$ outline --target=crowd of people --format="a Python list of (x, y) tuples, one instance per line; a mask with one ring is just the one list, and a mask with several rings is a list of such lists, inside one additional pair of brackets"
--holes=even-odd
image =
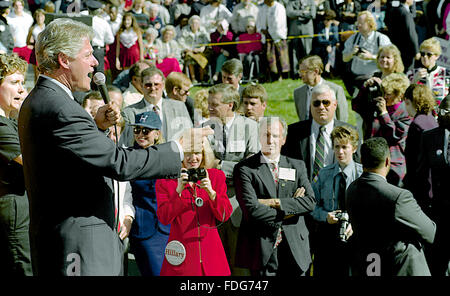
[[(334, 0), (269, 0), (259, 1), (181, 0), (33, 1), (13, 0), (0, 2), (0, 65), (0, 259), (0, 275), (126, 275), (128, 253), (133, 254), (141, 275), (334, 276), (401, 275), (450, 275), (450, 225), (446, 217), (450, 204), (444, 185), (450, 178), (450, 70), (437, 63), (442, 51), (440, 40), (450, 39), (450, 4), (446, 0), (402, 1)], [(299, 80), (298, 87), (291, 90), (299, 121), (288, 125), (281, 114), (266, 116), (270, 96), (262, 84), (287, 78)], [(34, 89), (23, 86), (29, 64), (34, 67)], [(96, 71), (105, 73), (105, 91), (90, 78)], [(331, 76), (342, 79), (349, 98), (341, 86), (328, 80)], [(356, 126), (349, 124), (349, 109), (354, 111)], [(194, 85), (207, 86), (191, 96), (190, 91)]]

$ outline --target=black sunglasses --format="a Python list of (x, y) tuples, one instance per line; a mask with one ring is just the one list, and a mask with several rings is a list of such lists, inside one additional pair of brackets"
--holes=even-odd
[(329, 100), (314, 100), (312, 103), (312, 105), (315, 107), (319, 107), (322, 103), (324, 107), (329, 107), (331, 103), (331, 101)]
[(429, 58), (433, 56), (434, 54), (435, 53), (425, 52), (420, 52), (420, 53), (422, 57), (427, 56)]
[(141, 133), (142, 132), (144, 136), (147, 136), (150, 132), (154, 130), (155, 129), (152, 129), (144, 127), (140, 128), (142, 127), (134, 127), (134, 134), (137, 135)]

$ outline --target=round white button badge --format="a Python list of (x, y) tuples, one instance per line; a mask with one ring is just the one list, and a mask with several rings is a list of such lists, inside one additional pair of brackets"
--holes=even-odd
[(184, 261), (186, 257), (186, 251), (184, 245), (180, 242), (176, 240), (171, 240), (167, 245), (165, 249), (165, 257), (168, 262), (172, 265), (177, 266), (184, 262)]

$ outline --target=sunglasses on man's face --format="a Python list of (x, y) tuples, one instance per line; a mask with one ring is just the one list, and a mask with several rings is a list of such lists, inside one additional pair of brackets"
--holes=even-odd
[(423, 57), (427, 56), (429, 58), (433, 56), (434, 54), (435, 53), (425, 52), (420, 52), (421, 56)]
[(143, 127), (142, 128), (140, 127), (135, 127), (134, 129), (134, 133), (135, 135), (139, 135), (142, 132), (143, 135), (146, 136), (152, 131), (154, 130), (152, 129), (147, 128)]
[(331, 101), (329, 100), (314, 100), (312, 103), (313, 106), (316, 107), (320, 107), (320, 106), (322, 103), (324, 107), (329, 107), (331, 105)]

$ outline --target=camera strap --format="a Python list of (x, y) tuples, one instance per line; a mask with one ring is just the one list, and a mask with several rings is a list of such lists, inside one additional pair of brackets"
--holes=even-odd
[[(201, 227), (207, 229), (216, 229), (218, 228), (224, 223), (225, 219), (225, 210), (223, 213), (222, 221), (218, 224), (216, 226), (210, 227), (201, 225), (199, 221), (198, 211), (198, 207), (196, 204), (195, 199), (199, 198), (201, 198), (197, 196), (197, 192), (196, 188), (199, 186), (195, 183), (193, 185), (193, 192), (191, 192), (193, 195), (193, 199), (191, 199), (191, 204), (193, 209), (196, 213), (197, 223), (198, 227)], [(217, 199), (217, 196), (216, 197)]]

